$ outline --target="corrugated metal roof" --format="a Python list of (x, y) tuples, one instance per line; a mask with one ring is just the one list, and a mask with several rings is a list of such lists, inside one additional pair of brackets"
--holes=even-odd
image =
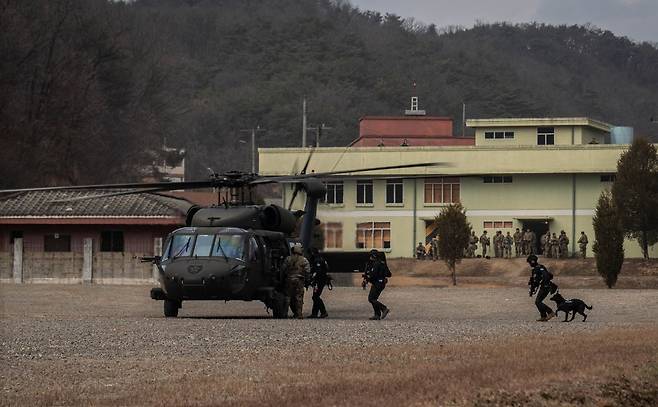
[(60, 217), (64, 218), (93, 217), (172, 217), (178, 218), (185, 215), (191, 204), (188, 200), (147, 193), (90, 199), (79, 201), (55, 203), (54, 200), (90, 196), (118, 191), (99, 190), (95, 191), (37, 191), (14, 194), (8, 196), (0, 197), (0, 218), (31, 217)]

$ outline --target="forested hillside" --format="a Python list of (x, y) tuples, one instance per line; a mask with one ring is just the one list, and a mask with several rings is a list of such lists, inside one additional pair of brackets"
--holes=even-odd
[(258, 125), (267, 130), (258, 134), (258, 146), (293, 146), (301, 143), (301, 99), (306, 94), (310, 126), (323, 123), (333, 128), (324, 134), (323, 145), (345, 145), (358, 136), (358, 118), (364, 115), (398, 115), (405, 109), (415, 80), (422, 107), (433, 115), (449, 115), (460, 121), (462, 101), (466, 102), (468, 118), (512, 116), (591, 116), (614, 124), (635, 126), (637, 134), (657, 135), (658, 126), (648, 120), (658, 115), (658, 50), (655, 44), (637, 44), (596, 27), (498, 24), (477, 26), (472, 29), (441, 29), (391, 15), (360, 11), (346, 2), (323, 0), (139, 0), (125, 3), (102, 0), (0, 0), (0, 140), (0, 186), (122, 181), (138, 178), (140, 168), (154, 159), (154, 150), (163, 143), (186, 149), (191, 176), (204, 177), (208, 166), (216, 170), (249, 169), (248, 133), (240, 131)]

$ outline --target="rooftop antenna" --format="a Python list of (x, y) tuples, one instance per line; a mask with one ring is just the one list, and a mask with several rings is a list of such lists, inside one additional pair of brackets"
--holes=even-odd
[(416, 96), (416, 83), (414, 80), (412, 83), (412, 94), (410, 108), (411, 109), (405, 110), (405, 116), (425, 116), (426, 114), (425, 110), (419, 110), (418, 105), (419, 107), (418, 96)]

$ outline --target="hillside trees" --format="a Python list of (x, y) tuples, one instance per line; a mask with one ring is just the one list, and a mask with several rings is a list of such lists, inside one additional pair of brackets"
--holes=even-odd
[[(9, 2), (0, 11), (5, 40), (0, 43), (3, 58), (0, 67), (0, 130), (4, 139), (0, 158), (1, 182), (6, 186), (16, 185), (77, 184), (134, 178), (142, 167), (154, 158), (149, 155), (150, 147), (161, 145), (158, 136), (162, 128), (161, 114), (165, 112), (162, 99), (164, 78), (159, 62), (153, 58), (147, 42), (153, 38), (140, 30), (125, 6), (112, 5), (102, 0), (87, 1), (55, 0), (47, 2)], [(134, 41), (139, 36), (143, 41)]]
[(420, 107), (437, 116), (453, 116), (458, 130), (462, 102), (466, 102), (467, 117), (524, 116), (592, 116), (612, 123), (635, 126), (638, 134), (651, 132), (648, 120), (658, 102), (658, 50), (650, 44), (636, 44), (594, 27), (529, 24), (482, 24), (471, 29), (437, 28), (391, 14), (357, 10), (344, 1), (316, 0), (227, 0), (139, 0), (128, 2), (101, 0), (0, 0), (0, 28), (0, 133), (4, 147), (0, 153), (0, 180), (5, 186), (127, 180), (138, 177), (139, 170), (153, 159), (149, 151), (162, 144), (187, 149), (188, 178), (204, 178), (208, 170), (249, 169), (249, 145), (240, 143), (241, 130), (259, 125), (268, 131), (258, 136), (258, 147), (297, 146), (301, 141), (301, 99), (308, 101), (308, 125), (324, 123), (333, 128), (325, 133), (322, 146), (345, 146), (358, 136), (358, 119), (365, 115), (401, 115), (413, 93), (420, 97)]

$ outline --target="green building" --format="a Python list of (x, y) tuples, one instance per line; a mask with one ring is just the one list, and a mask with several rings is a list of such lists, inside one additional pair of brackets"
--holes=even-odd
[[(520, 119), (485, 119), (467, 120), (467, 126), (475, 130), (475, 145), (437, 146), (328, 147), (315, 149), (307, 173), (425, 162), (439, 162), (443, 165), (429, 168), (379, 171), (327, 178), (327, 197), (318, 209), (318, 217), (324, 224), (326, 250), (354, 250), (376, 248), (385, 250), (393, 257), (412, 257), (418, 242), (426, 243), (434, 233), (433, 221), (443, 206), (452, 202), (461, 202), (466, 209), (469, 222), (478, 236), (486, 229), (491, 237), (497, 231), (514, 233), (516, 228), (533, 230), (539, 236), (547, 230), (558, 234), (564, 229), (570, 240), (569, 249), (571, 253), (578, 252), (577, 240), (582, 230), (589, 236), (588, 257), (594, 240), (592, 218), (600, 192), (611, 187), (619, 157), (630, 146), (621, 144), (610, 144), (611, 125), (587, 118), (524, 118)], [(259, 153), (260, 175), (287, 175), (302, 167), (310, 152), (309, 148), (260, 148)], [(636, 241), (627, 241), (625, 247), (627, 257), (642, 257)], [(283, 186), (283, 202), (287, 206), (292, 190)], [(650, 248), (650, 256), (658, 255), (658, 244)], [(294, 204), (301, 209), (304, 199), (298, 199)]]

